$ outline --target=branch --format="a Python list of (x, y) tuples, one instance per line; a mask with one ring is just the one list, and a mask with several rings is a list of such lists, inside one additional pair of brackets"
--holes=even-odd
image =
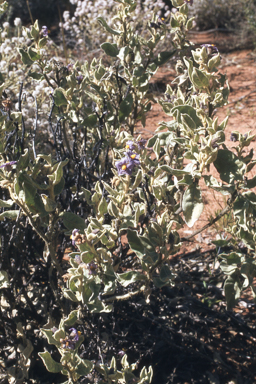
[(103, 301), (105, 302), (111, 302), (117, 300), (126, 300), (141, 293), (145, 290), (145, 286), (144, 285), (136, 291), (127, 293), (127, 294), (119, 296), (115, 295), (108, 298)]
[(216, 222), (222, 217), (230, 211), (232, 207), (228, 205), (216, 216), (216, 217), (203, 227), (195, 231), (190, 235), (186, 237), (181, 238), (181, 241), (187, 241), (189, 240), (196, 235), (200, 233), (211, 226)]

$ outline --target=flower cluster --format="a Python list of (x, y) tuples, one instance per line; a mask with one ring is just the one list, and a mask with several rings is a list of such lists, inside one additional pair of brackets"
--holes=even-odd
[(230, 141), (234, 142), (238, 141), (238, 135), (237, 134), (232, 132), (230, 136)]
[(49, 32), (48, 27), (46, 26), (42, 26), (42, 35), (45, 37), (47, 37)]
[(79, 233), (79, 230), (78, 229), (74, 229), (72, 232), (72, 236), (71, 234), (70, 238), (72, 241), (72, 245), (75, 246), (78, 244), (84, 243), (86, 239), (84, 235)]
[(219, 51), (217, 47), (213, 44), (202, 44), (201, 47), (205, 47), (207, 50), (207, 52), (209, 55), (213, 53), (218, 53)]
[[(134, 152), (136, 148), (135, 144), (133, 141), (129, 140), (128, 142), (127, 140), (126, 147), (127, 151), (125, 156), (120, 160), (115, 163), (119, 175), (131, 175), (135, 167), (140, 165), (139, 155), (135, 152)], [(143, 145), (142, 141), (141, 144)]]
[(7, 162), (1, 165), (0, 168), (4, 168), (7, 172), (10, 172), (12, 169), (12, 165), (14, 165), (18, 162), (16, 161), (9, 161), (11, 162)]
[(61, 348), (65, 349), (69, 349), (74, 350), (76, 346), (76, 344), (79, 339), (79, 337), (81, 333), (74, 328), (70, 328), (69, 331), (72, 332), (68, 335), (70, 336), (66, 336), (65, 339), (60, 339), (61, 344)]

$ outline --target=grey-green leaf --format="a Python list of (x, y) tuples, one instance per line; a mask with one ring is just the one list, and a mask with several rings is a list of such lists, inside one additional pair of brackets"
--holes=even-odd
[(132, 110), (133, 104), (133, 99), (132, 94), (128, 94), (128, 96), (120, 103), (119, 110), (119, 116), (120, 122), (123, 122), (125, 118), (129, 116)]
[(79, 216), (71, 212), (64, 212), (64, 213), (60, 215), (63, 217), (63, 222), (66, 228), (71, 230), (76, 229), (78, 229), (82, 231), (83, 232), (86, 227), (85, 220), (83, 219)]
[(220, 149), (218, 152), (217, 158), (214, 163), (214, 165), (219, 173), (220, 175), (221, 180), (222, 180), (230, 184), (236, 180), (243, 180), (243, 176), (245, 172), (246, 166), (246, 164), (241, 161), (234, 153), (226, 149)]
[(68, 103), (66, 97), (64, 95), (63, 91), (60, 89), (55, 89), (53, 96), (54, 96), (54, 99), (56, 106), (66, 106)]
[(52, 358), (49, 352), (45, 351), (47, 352), (44, 352), (38, 353), (39, 355), (46, 367), (49, 372), (56, 373), (60, 372), (62, 369), (62, 364), (59, 363), (52, 359)]
[(184, 215), (185, 220), (188, 226), (192, 227), (194, 224), (199, 218), (203, 210), (204, 206), (202, 198), (201, 190), (197, 183), (192, 183), (186, 190), (183, 196), (182, 207)]
[(9, 278), (7, 272), (2, 270), (1, 272), (0, 270), (0, 288), (8, 288), (9, 286)]
[(114, 35), (119, 35), (122, 33), (118, 31), (113, 29), (110, 27), (108, 25), (105, 20), (101, 17), (98, 17), (97, 20), (104, 28), (106, 30), (110, 33)]
[(115, 57), (118, 55), (119, 51), (116, 44), (106, 43), (108, 42), (101, 44), (101, 47), (108, 56)]

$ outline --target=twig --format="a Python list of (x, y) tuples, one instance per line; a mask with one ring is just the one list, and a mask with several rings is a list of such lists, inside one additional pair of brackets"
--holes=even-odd
[[(23, 150), (23, 146), (25, 134), (25, 123), (23, 115), (22, 116), (22, 129), (21, 144), (20, 142), (21, 146), (21, 153), (25, 152)], [(18, 101), (19, 111), (22, 112), (22, 96), (23, 86), (23, 82), (21, 82), (20, 85), (20, 89)]]
[(234, 104), (242, 100), (247, 97), (251, 94), (256, 92), (256, 88), (252, 90), (245, 95), (242, 96), (235, 100), (228, 103), (227, 106), (231, 105), (229, 104)]
[(33, 24), (34, 24), (33, 18), (29, 4), (29, 0), (26, 0), (26, 2), (29, 13), (32, 25)]
[(104, 302), (111, 302), (117, 300), (117, 301), (119, 300), (121, 301), (126, 300), (143, 292), (145, 288), (144, 284), (141, 288), (136, 291), (127, 293), (127, 294), (119, 296), (115, 295), (112, 296), (106, 299), (104, 299)]
[(64, 53), (66, 61), (66, 64), (68, 64), (68, 56), (66, 44), (65, 39), (64, 29), (63, 26), (63, 22), (60, 9), (59, 3), (57, 0), (57, 5), (59, 17), (61, 28), (61, 32), (63, 44)]
[(32, 133), (32, 147), (33, 151), (34, 159), (36, 159), (36, 154), (35, 143), (35, 139), (37, 127), (38, 115), (38, 107), (36, 97), (35, 99), (36, 111), (35, 122), (34, 129)]

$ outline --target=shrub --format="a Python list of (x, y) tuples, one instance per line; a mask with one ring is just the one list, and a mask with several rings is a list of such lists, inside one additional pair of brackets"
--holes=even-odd
[[(219, 123), (213, 111), (227, 103), (229, 89), (226, 77), (219, 72), (220, 56), (217, 47), (208, 44), (196, 49), (187, 39), (187, 32), (193, 27), (193, 18), (188, 18), (188, 1), (172, 0), (178, 11), (165, 21), (154, 14), (143, 34), (137, 33), (135, 26), (136, 3), (132, 0), (118, 0), (111, 27), (101, 15), (97, 20), (103, 31), (111, 35), (111, 39), (101, 44), (101, 48), (108, 57), (107, 65), (100, 59), (67, 65), (57, 58), (50, 57), (52, 46), (48, 45), (47, 28), (40, 29), (37, 21), (29, 28), (23, 28), (24, 40), (18, 50), (21, 59), (27, 96), (32, 93), (35, 103), (33, 128), (29, 130), (27, 122), (33, 112), (25, 112), (28, 106), (24, 105), (23, 84), (17, 88), (17, 80), (8, 80), (9, 68), (3, 73), (0, 88), (3, 107), (1, 111), (1, 161), (0, 172), (2, 197), (0, 218), (3, 237), (3, 250), (0, 280), (2, 321), (6, 322), (4, 352), (6, 360), (15, 359), (15, 367), (4, 367), (12, 381), (23, 382), (28, 379), (31, 360), (35, 361), (38, 353), (49, 372), (68, 376), (66, 383), (77, 382), (87, 376), (87, 381), (109, 382), (152, 382), (152, 368), (143, 367), (140, 372), (136, 371), (137, 365), (128, 363), (126, 354), (122, 357), (119, 368), (115, 356), (96, 364), (96, 352), (90, 357), (80, 328), (92, 316), (112, 311), (118, 301), (133, 300), (141, 296), (144, 305), (150, 302), (151, 292), (175, 284), (174, 274), (170, 266), (170, 256), (176, 254), (183, 242), (178, 231), (186, 224), (192, 228), (204, 209), (200, 181), (206, 186), (229, 196), (226, 207), (208, 224), (208, 227), (232, 210), (235, 221), (231, 239), (215, 241), (217, 247), (230, 246), (233, 252), (220, 254), (222, 269), (228, 276), (224, 285), (229, 310), (235, 305), (242, 289), (250, 286), (254, 293), (253, 280), (255, 269), (253, 251), (255, 247), (254, 230), (255, 205), (256, 197), (252, 189), (256, 186), (255, 178), (248, 180), (246, 174), (254, 167), (253, 152), (245, 157), (243, 149), (251, 143), (253, 136), (234, 132), (235, 154), (225, 147), (225, 130), (227, 119)], [(155, 101), (149, 91), (149, 81), (159, 68), (175, 55), (177, 59), (176, 68), (177, 76), (159, 102), (166, 114), (173, 118), (166, 122), (161, 122), (154, 135), (147, 141), (134, 135), (138, 120), (145, 126), (147, 112)], [(159, 52), (159, 45), (168, 35), (172, 36), (172, 49)], [(19, 89), (16, 111), (7, 96), (11, 89)], [(68, 256), (69, 267), (63, 267), (62, 258), (67, 245), (74, 247)], [(218, 170), (220, 181), (213, 178), (208, 172), (212, 164)], [(39, 114), (48, 119), (48, 131)], [(42, 134), (49, 139), (45, 144), (40, 142)], [(49, 345), (44, 344), (42, 336), (46, 337)], [(241, 250), (241, 239), (247, 252)], [(127, 263), (128, 250), (132, 259)], [(34, 90), (35, 82), (42, 85)]]

